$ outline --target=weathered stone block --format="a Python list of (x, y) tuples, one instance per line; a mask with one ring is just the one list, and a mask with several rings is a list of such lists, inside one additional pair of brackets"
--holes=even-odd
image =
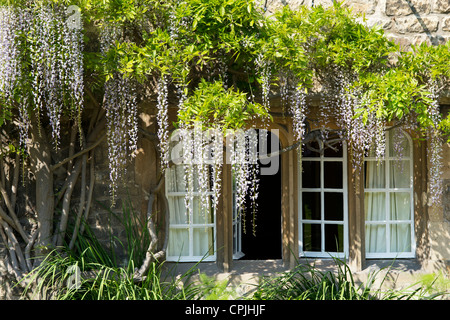
[(410, 49), (412, 44), (410, 39), (407, 37), (401, 37), (395, 36), (391, 34), (388, 34), (387, 36), (389, 40), (395, 42), (398, 46), (399, 44), (400, 49), (406, 51)]
[(372, 27), (376, 25), (377, 25), (384, 29), (385, 30), (391, 30), (394, 24), (392, 19), (387, 19), (371, 18), (367, 18), (366, 23), (367, 26)]
[[(386, 0), (385, 11), (386, 15), (391, 16), (404, 16), (409, 15), (415, 13), (423, 13), (427, 14), (430, 13), (431, 7), (431, 2), (428, 0)], [(442, 0), (447, 1), (449, 0)]]
[(433, 3), (433, 12), (438, 13), (449, 13), (450, 11), (450, 0), (434, 0)]
[(378, 1), (379, 0), (346, 0), (343, 2), (343, 6), (352, 8), (352, 12), (356, 13), (373, 14), (375, 11)]
[(450, 17), (445, 17), (442, 21), (442, 30), (445, 31), (450, 31)]
[(421, 17), (411, 16), (413, 17), (399, 18), (395, 19), (396, 32), (403, 34), (407, 32), (414, 33), (435, 32), (438, 30), (439, 22), (439, 18), (435, 17)]

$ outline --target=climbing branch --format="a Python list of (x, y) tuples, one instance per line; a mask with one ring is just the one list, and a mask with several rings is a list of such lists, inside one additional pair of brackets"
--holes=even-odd
[(157, 247), (158, 243), (158, 237), (156, 231), (155, 225), (153, 221), (153, 205), (156, 195), (160, 194), (163, 200), (165, 197), (162, 186), (164, 185), (164, 175), (162, 175), (157, 186), (150, 192), (147, 211), (147, 227), (151, 240), (146, 253), (146, 257), (140, 269), (136, 271), (135, 278), (140, 279), (146, 274), (152, 261), (158, 261), (165, 253), (167, 248), (168, 240), (168, 230), (169, 212), (169, 208), (166, 201), (164, 202), (165, 216), (165, 223), (166, 227), (165, 234), (165, 239), (163, 247), (159, 252), (154, 252)]

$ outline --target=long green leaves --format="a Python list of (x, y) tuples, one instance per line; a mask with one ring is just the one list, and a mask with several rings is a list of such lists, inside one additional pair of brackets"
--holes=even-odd
[(342, 261), (338, 259), (334, 259), (336, 266), (336, 271), (324, 271), (314, 265), (311, 265), (307, 263), (298, 265), (292, 270), (274, 277), (269, 277), (263, 278), (252, 297), (253, 299), (272, 300), (398, 300), (421, 299), (432, 299), (439, 295), (427, 295), (427, 292), (420, 285), (414, 284), (409, 287), (400, 290), (390, 289), (383, 289), (383, 284), (387, 279), (387, 273), (383, 274), (385, 270), (381, 269), (370, 273), (365, 283), (358, 283), (355, 279), (349, 267)]

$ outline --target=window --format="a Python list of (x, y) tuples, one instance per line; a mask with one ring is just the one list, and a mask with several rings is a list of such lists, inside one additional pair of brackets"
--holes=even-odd
[(375, 157), (372, 151), (365, 160), (364, 176), (365, 196), (364, 200), (365, 206), (365, 232), (366, 258), (407, 258), (414, 257), (415, 248), (413, 214), (413, 182), (412, 175), (413, 171), (411, 139), (400, 129), (386, 131), (386, 156), (380, 160)]
[(200, 194), (196, 177), (198, 173), (195, 165), (190, 165), (194, 172), (194, 176), (193, 201), (189, 202), (190, 210), (187, 210), (185, 199), (187, 192), (185, 185), (185, 170), (189, 169), (187, 165), (175, 165), (167, 169), (166, 174), (166, 195), (168, 200), (170, 213), (169, 236), (169, 240), (167, 252), (167, 261), (215, 261), (215, 211), (213, 208), (213, 192), (206, 193), (211, 197), (211, 206), (210, 210), (201, 210), (200, 198)]
[(333, 146), (336, 150), (326, 148), (322, 153), (318, 150), (323, 149), (323, 142), (319, 141), (303, 147), (300, 164), (299, 177), (299, 242), (300, 256), (315, 257), (344, 257), (348, 253), (347, 220), (347, 169), (346, 144)]

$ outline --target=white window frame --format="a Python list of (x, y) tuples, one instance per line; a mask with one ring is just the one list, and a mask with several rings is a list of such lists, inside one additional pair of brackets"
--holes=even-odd
[[(369, 221), (365, 221), (365, 226), (372, 224), (375, 225), (386, 225), (386, 252), (378, 253), (370, 253), (366, 252), (366, 258), (370, 259), (385, 258), (415, 258), (416, 247), (414, 223), (414, 204), (413, 181), (414, 172), (413, 171), (413, 148), (412, 139), (409, 134), (402, 130), (402, 132), (408, 141), (410, 151), (408, 156), (404, 156), (400, 159), (397, 157), (388, 155), (389, 145), (389, 139), (390, 131), (386, 130), (386, 154), (382, 159), (378, 159), (375, 157), (365, 157), (364, 162), (369, 161), (376, 161), (380, 160), (385, 161), (385, 188), (365, 188), (363, 192), (374, 192), (385, 193), (385, 207), (386, 216), (385, 220)], [(390, 252), (390, 226), (399, 223), (404, 224), (409, 223), (411, 230), (411, 252)], [(390, 192), (401, 192), (410, 194), (410, 220), (389, 220), (390, 212)], [(402, 161), (409, 160), (410, 180), (409, 188), (390, 188), (390, 169), (389, 162), (398, 160)]]
[[(179, 224), (169, 223), (169, 232), (173, 229), (187, 229), (189, 236), (189, 255), (181, 256), (169, 256), (171, 255), (166, 256), (166, 261), (193, 262), (203, 261), (207, 262), (216, 261), (216, 219), (216, 210), (217, 209), (213, 208), (213, 223), (193, 223), (194, 219), (194, 215), (193, 200), (190, 204), (189, 217), (189, 223), (185, 224)], [(193, 254), (194, 248), (194, 229), (208, 228), (213, 227), (213, 254), (211, 255), (198, 256)], [(169, 199), (171, 197), (185, 197), (187, 194), (187, 192), (177, 192), (169, 191), (170, 177), (166, 171), (165, 195)], [(202, 196), (200, 192), (192, 192), (193, 198)], [(213, 191), (205, 193), (209, 196), (215, 196)], [(171, 212), (170, 207), (170, 203), (168, 200), (169, 207), (169, 213)]]
[[(299, 248), (299, 257), (327, 258), (333, 257), (340, 258), (348, 257), (349, 248), (348, 239), (348, 189), (347, 166), (347, 145), (343, 141), (342, 146), (343, 157), (325, 157), (323, 154), (318, 157), (302, 157), (301, 148), (298, 148), (298, 154), (299, 158), (298, 165), (298, 219), (299, 223), (298, 228), (299, 240), (298, 238)], [(325, 220), (325, 215), (324, 196), (325, 192), (336, 193), (343, 193), (343, 221)], [(321, 196), (321, 219), (317, 220), (303, 219), (303, 212), (302, 193), (304, 192), (320, 192)], [(325, 251), (325, 226), (326, 224), (343, 225), (343, 252), (329, 252)], [(303, 224), (321, 224), (321, 251), (303, 251)], [(302, 161), (313, 161), (320, 162), (320, 188), (302, 188)], [(341, 162), (342, 164), (343, 183), (342, 188), (324, 188), (324, 162)]]

